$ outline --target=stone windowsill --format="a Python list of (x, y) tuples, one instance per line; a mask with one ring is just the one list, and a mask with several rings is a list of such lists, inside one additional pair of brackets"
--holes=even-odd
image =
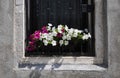
[(35, 63), (40, 64), (95, 64), (95, 57), (82, 57), (84, 56), (78, 57), (71, 57), (73, 56), (66, 57), (68, 56), (64, 57), (61, 56), (57, 57), (28, 57), (22, 58), (24, 59), (20, 62), (22, 63), (26, 63), (37, 64)]
[(19, 68), (15, 68), (13, 69), (17, 71), (18, 70), (24, 71), (31, 70), (41, 70), (39, 71), (45, 70), (43, 71), (47, 70), (46, 71), (52, 70), (51, 71), (53, 70), (54, 71), (106, 71), (107, 69), (107, 68), (96, 65), (65, 65), (55, 64), (51, 65), (41, 64), (30, 64), (26, 65), (25, 64), (21, 65)]
[(36, 70), (34, 69), (39, 70), (66, 70), (73, 71), (71, 70), (75, 71), (73, 70), (78, 71), (78, 70), (91, 71), (105, 71), (106, 69), (105, 67), (99, 66), (94, 64), (94, 61), (95, 57), (24, 57), (26, 58), (22, 58), (24, 59), (19, 63), (18, 68), (13, 68), (16, 70)]

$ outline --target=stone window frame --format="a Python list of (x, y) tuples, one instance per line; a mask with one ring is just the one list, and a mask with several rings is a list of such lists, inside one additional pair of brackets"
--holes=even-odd
[(19, 68), (19, 64), (23, 63), (36, 64), (34, 63), (39, 64), (43, 64), (50, 65), (54, 64), (71, 65), (78, 65), (82, 64), (86, 65), (103, 64), (107, 63), (107, 40), (106, 42), (107, 38), (107, 34), (106, 31), (107, 29), (105, 20), (106, 18), (104, 16), (105, 11), (104, 10), (104, 0), (95, 0), (95, 48), (96, 56), (94, 57), (71, 57), (73, 56), (69, 57), (25, 57), (25, 0), (17, 0), (15, 1), (14, 10), (14, 59), (15, 57), (14, 62), (14, 64), (15, 68)]

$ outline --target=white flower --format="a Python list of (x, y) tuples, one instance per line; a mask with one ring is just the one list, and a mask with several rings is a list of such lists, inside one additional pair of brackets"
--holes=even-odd
[(67, 38), (66, 35), (63, 35), (62, 38), (64, 40), (68, 39)]
[(41, 38), (46, 38), (46, 40), (48, 35), (49, 34), (45, 33), (41, 35)]
[(42, 39), (42, 35), (39, 39), (41, 42), (43, 38)]
[(53, 36), (57, 36), (57, 33), (54, 26), (52, 29), (52, 32)]
[(78, 36), (79, 30), (78, 29), (74, 29), (74, 32), (73, 37), (77, 37)]
[(73, 34), (74, 30), (72, 27), (70, 30), (69, 28), (68, 34), (71, 35)]
[(48, 26), (51, 26), (49, 27), (54, 26), (50, 23), (48, 23)]
[(71, 40), (71, 37), (68, 33), (67, 36), (67, 40)]
[(91, 38), (91, 36), (89, 32), (88, 34), (84, 34), (82, 38), (83, 40), (87, 40), (87, 39)]
[(51, 30), (51, 28), (52, 24), (50, 23), (48, 23), (47, 30)]
[(74, 32), (77, 33), (80, 31), (77, 29), (75, 29)]
[(63, 26), (62, 25), (58, 25), (58, 28), (62, 29)]
[(61, 47), (63, 44), (63, 40), (60, 40), (59, 43)]
[(82, 38), (84, 40), (88, 39), (86, 38), (88, 37), (84, 34)]
[(69, 26), (65, 25), (65, 30), (68, 31), (68, 27)]
[(47, 46), (48, 45), (48, 41), (47, 40), (43, 40), (44, 45)]
[(47, 40), (51, 41), (52, 39), (53, 41), (53, 34), (51, 33), (49, 33), (47, 37)]
[(91, 34), (89, 33), (88, 32), (88, 37), (91, 38)]
[(62, 30), (63, 26), (62, 25), (58, 25), (58, 29), (57, 27), (59, 33), (62, 33)]
[(64, 44), (67, 45), (70, 43), (67, 41), (66, 40)]
[(56, 42), (57, 43), (54, 39), (52, 42), (52, 46), (56, 46)]
[(52, 31), (56, 31), (56, 28), (54, 27), (52, 27)]
[(80, 33), (84, 32), (82, 30), (78, 30), (78, 33), (82, 34)]
[(73, 35), (73, 37), (77, 37), (78, 35), (79, 34), (75, 32)]
[(51, 30), (51, 27), (49, 26), (48, 25), (47, 30)]

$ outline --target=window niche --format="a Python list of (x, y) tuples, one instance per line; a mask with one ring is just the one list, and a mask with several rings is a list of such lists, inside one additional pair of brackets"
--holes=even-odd
[[(43, 26), (48, 25), (46, 24), (51, 23), (56, 26), (60, 24), (67, 25), (70, 27), (68, 28), (74, 28), (82, 30), (87, 29), (91, 33), (92, 37), (89, 41), (85, 41), (81, 42), (80, 41), (76, 44), (73, 44), (75, 43), (71, 41), (71, 45), (70, 43), (69, 46), (58, 47), (53, 47), (49, 46), (45, 47), (46, 46), (41, 47), (42, 50), (36, 51), (35, 49), (35, 52), (28, 52), (26, 51), (25, 55), (28, 56), (55, 56), (53, 55), (58, 56), (95, 56), (95, 51), (94, 44), (95, 46), (94, 37), (94, 0), (33, 0), (26, 0), (25, 5), (26, 3), (26, 22), (27, 20), (26, 27), (26, 39), (28, 40), (28, 36), (34, 32), (34, 31), (39, 29)], [(28, 42), (28, 41), (26, 41), (26, 45)]]
[[(102, 64), (103, 62), (103, 60), (107, 60), (104, 56), (105, 50), (106, 48), (104, 44), (105, 44), (104, 39), (106, 35), (106, 33), (104, 33), (106, 28), (103, 24), (103, 19), (104, 21), (103, 14), (103, 4), (104, 0), (94, 0), (94, 7), (95, 5), (94, 12), (94, 17), (95, 15), (94, 20), (95, 20), (94, 23), (94, 32), (92, 32), (95, 36), (94, 36), (95, 38), (93, 39), (95, 43), (94, 42), (95, 46), (95, 50), (94, 53), (95, 51), (95, 56), (90, 57), (86, 56), (82, 57), (71, 57), (73, 56), (69, 57), (29, 57), (25, 56), (25, 41), (26, 37), (31, 33), (25, 33), (29, 31), (29, 27), (27, 28), (26, 29), (26, 25), (29, 26), (30, 22), (30, 18), (28, 21), (27, 19), (31, 17), (26, 16), (30, 14), (28, 11), (31, 9), (29, 7), (26, 11), (26, 7), (27, 7), (31, 6), (27, 4), (27, 5), (24, 3), (28, 1), (29, 4), (29, 0), (20, 0), (16, 0), (17, 2), (15, 6), (15, 11), (14, 15), (15, 19), (14, 30), (14, 49), (15, 55), (14, 55), (16, 59), (15, 60), (15, 66), (18, 66), (20, 62), (21, 63), (27, 62), (31, 63), (36, 62), (34, 63), (44, 64), (48, 64), (55, 63), (54, 60), (59, 60), (57, 59), (62, 60), (63, 60), (65, 61), (61, 64), (82, 64), (80, 63), (85, 64)], [(56, 63), (61, 63), (61, 61), (58, 62), (56, 61)], [(91, 31), (91, 29), (89, 29), (90, 33)], [(20, 1), (20, 3), (18, 2)]]

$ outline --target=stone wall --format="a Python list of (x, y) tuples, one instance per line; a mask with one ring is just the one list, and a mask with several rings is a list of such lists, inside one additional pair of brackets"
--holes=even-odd
[(14, 27), (13, 22), (14, 20), (13, 15), (14, 9), (13, 11), (14, 7), (14, 0), (0, 0), (0, 78), (16, 78), (15, 75), (16, 75), (13, 70), (13, 65), (14, 63), (13, 58), (14, 60), (13, 56), (14, 58), (13, 47), (13, 37), (14, 39), (13, 35), (13, 31)]
[[(91, 68), (94, 67), (98, 66), (96, 69), (102, 66), (94, 65), (96, 66), (91, 65), (91, 66), (86, 66), (88, 67), (89, 70), (86, 70), (87, 68), (86, 69), (82, 68), (82, 70), (77, 69), (75, 70), (59, 70), (59, 69), (60, 68), (64, 68), (68, 66), (56, 66), (57, 69), (55, 70), (47, 70), (41, 69), (29, 70), (18, 69), (14, 69), (16, 64), (14, 63), (15, 59), (14, 54), (15, 49), (14, 42), (14, 32), (18, 30), (14, 30), (15, 26), (14, 21), (17, 21), (17, 19), (14, 19), (14, 7), (15, 3), (18, 7), (21, 4), (23, 0), (17, 0), (17, 2), (14, 0), (0, 0), (0, 78), (120, 78), (120, 56), (119, 58), (120, 52), (120, 0), (104, 0), (103, 4), (104, 10), (103, 8), (104, 13), (103, 16), (105, 20), (103, 20), (104, 26), (106, 26), (105, 33), (107, 33), (107, 35), (105, 37), (105, 42), (107, 42), (108, 43), (104, 45), (108, 48), (104, 51), (106, 51), (105, 56), (108, 57), (108, 64), (106, 60), (106, 63), (109, 65), (103, 70), (96, 70)], [(41, 68), (45, 67), (43, 66), (45, 65), (41, 65)], [(79, 66), (85, 67), (87, 67), (85, 66), (81, 65)], [(77, 64), (76, 68), (78, 66)], [(72, 68), (71, 66), (70, 68)], [(103, 66), (102, 68), (104, 68)]]

